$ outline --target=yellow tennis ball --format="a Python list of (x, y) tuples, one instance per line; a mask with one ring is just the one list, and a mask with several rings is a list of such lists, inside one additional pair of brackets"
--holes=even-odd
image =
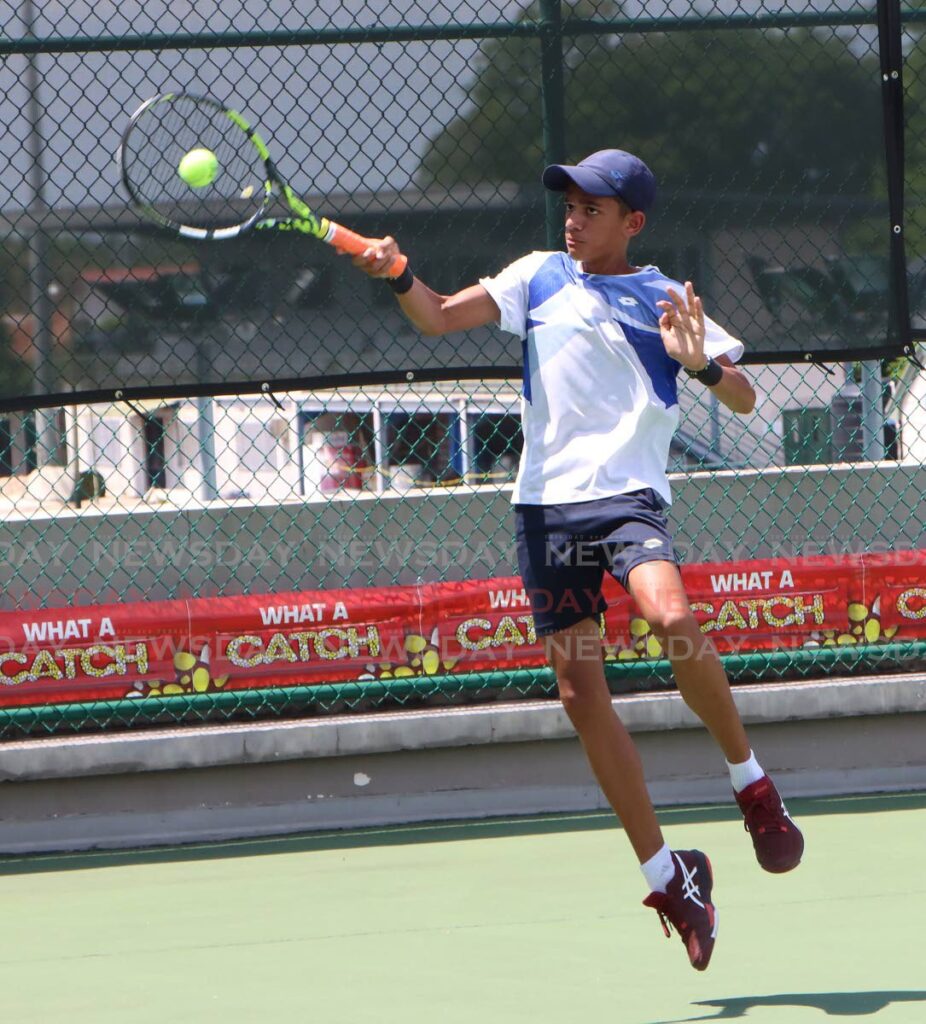
[(204, 148), (196, 148), (186, 153), (181, 160), (178, 167), (178, 172), (181, 179), (193, 188), (202, 188), (212, 183), (218, 174), (219, 166), (217, 157), (211, 150)]

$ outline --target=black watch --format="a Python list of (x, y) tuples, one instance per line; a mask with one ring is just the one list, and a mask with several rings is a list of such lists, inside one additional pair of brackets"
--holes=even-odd
[(719, 383), (723, 377), (723, 367), (708, 355), (706, 364), (702, 369), (695, 371), (687, 367), (684, 367), (686, 374), (690, 377), (709, 387), (711, 387)]

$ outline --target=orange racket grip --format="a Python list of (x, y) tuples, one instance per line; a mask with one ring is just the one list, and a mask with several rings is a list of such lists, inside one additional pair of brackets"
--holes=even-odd
[[(374, 244), (374, 240), (362, 236), (334, 222), (330, 221), (324, 240), (332, 245), (339, 251), (354, 255), (359, 255)], [(407, 266), (408, 260), (405, 255), (399, 254), (388, 269), (391, 277), (399, 277)]]

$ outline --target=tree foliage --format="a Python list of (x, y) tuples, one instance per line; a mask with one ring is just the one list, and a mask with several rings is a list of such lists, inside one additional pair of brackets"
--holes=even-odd
[[(672, 32), (574, 38), (567, 45), (565, 111), (567, 159), (575, 160), (594, 150), (611, 146), (635, 151), (652, 165), (663, 186), (733, 192), (787, 193), (796, 191), (872, 193), (874, 172), (881, 164), (880, 91), (875, 56), (853, 52), (841, 38), (829, 32), (802, 30), (681, 30)], [(536, 182), (543, 161), (539, 45), (533, 38), (488, 41), (470, 89), (471, 106), (433, 140), (421, 163), (420, 184), (495, 181)], [(589, 18), (585, 5), (572, 4), (568, 13)], [(537, 11), (530, 7), (522, 17), (534, 20)]]

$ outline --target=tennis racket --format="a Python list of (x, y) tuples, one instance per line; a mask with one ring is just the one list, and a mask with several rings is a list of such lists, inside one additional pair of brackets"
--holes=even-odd
[[(324, 217), (317, 216), (280, 176), (263, 139), (241, 114), (208, 97), (182, 93), (168, 93), (148, 99), (134, 112), (122, 137), (117, 156), (121, 179), (135, 209), (146, 219), (181, 236), (201, 240), (231, 239), (251, 230), (298, 231), (324, 241), (340, 252), (359, 255), (374, 242)], [(193, 187), (181, 177), (178, 169), (183, 156), (201, 147), (214, 153), (218, 163), (214, 178), (202, 187)], [(400, 276), (407, 264), (407, 258), (400, 254), (389, 269), (392, 277)], [(270, 217), (271, 208), (282, 199), (290, 216)]]

